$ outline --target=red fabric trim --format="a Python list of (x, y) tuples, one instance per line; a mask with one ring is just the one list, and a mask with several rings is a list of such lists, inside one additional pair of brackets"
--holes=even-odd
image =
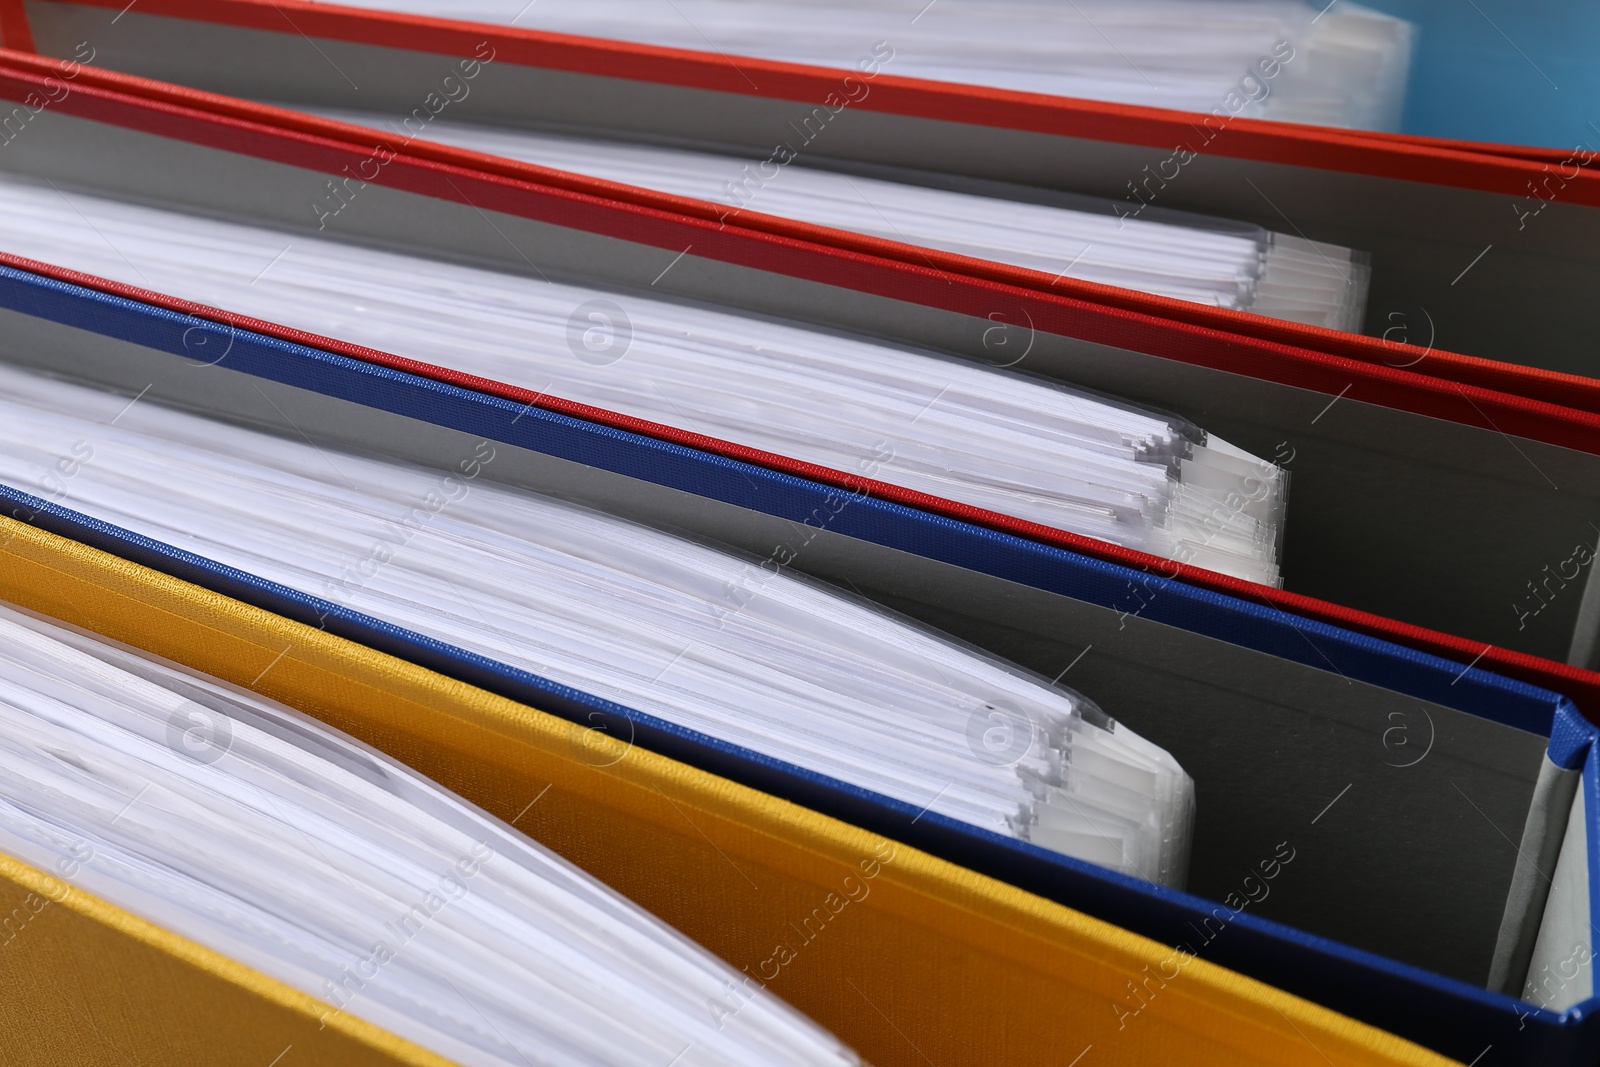
[[(930, 81), (882, 73), (873, 79), (869, 97), (852, 107), (925, 118), (1145, 146), (1166, 151), (1183, 142), (1217, 155), (1436, 184), (1510, 195), (1524, 195), (1526, 179), (1541, 172), (1531, 160), (1456, 150), (1443, 141), (1374, 138), (1363, 133), (1239, 118), (1208, 143), (1197, 130), (1205, 118), (1201, 114)], [(465, 58), (484, 40), (495, 48), (497, 62), (819, 104), (852, 72), (742, 57), (735, 60), (716, 54), (290, 0), (141, 0), (140, 13), (282, 33), (290, 33)], [(1566, 201), (1600, 207), (1600, 172), (1563, 193)], [(54, 0), (116, 10), (124, 0)]]
[[(1170, 317), (1178, 302), (1147, 298), (1143, 307), (1119, 307), (946, 272), (883, 256), (903, 246), (864, 237), (861, 251), (827, 247), (832, 231), (798, 227), (825, 239), (818, 243), (607, 198), (608, 185), (562, 175), (567, 184), (592, 190), (582, 192), (405, 155), (385, 166), (375, 180), (391, 187), (660, 248), (676, 254), (692, 246), (698, 256), (983, 318), (995, 315), (1053, 333), (1401, 409), (1600, 454), (1600, 415), (1544, 402), (1261, 339)], [(358, 167), (373, 151), (365, 146), (103, 89), (96, 82), (128, 80), (83, 69), (68, 97), (52, 107), (94, 120), (331, 174)], [(0, 55), (0, 97), (19, 99), (38, 86), (55, 61)], [(1497, 370), (1517, 381), (1550, 380), (1551, 376)], [(526, 174), (543, 177), (558, 173), (529, 167)], [(320, 124), (336, 136), (352, 128)], [(198, 94), (166, 91), (170, 100)]]
[(1490, 156), (1526, 160), (1543, 163), (1558, 164), (1573, 156), (1573, 149), (1495, 143), (1431, 137), (1421, 135), (1378, 131), (1364, 131), (1363, 135), (1370, 138), (1405, 145), (1443, 147), (1458, 151)]
[(255, 332), (568, 416), (719, 455), (872, 496), (1256, 602), (1489, 670), (1568, 695), (1595, 721), (1600, 723), (1600, 674), (1476, 642), (1143, 553), (1104, 542), (850, 474), (428, 364), (13, 255), (0, 252), (0, 264), (247, 331)]
[(34, 52), (35, 46), (24, 5), (24, 0), (0, 0), (0, 47), (25, 52)]

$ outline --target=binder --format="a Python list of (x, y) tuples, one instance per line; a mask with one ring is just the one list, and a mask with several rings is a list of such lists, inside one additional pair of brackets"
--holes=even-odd
[[(528, 272), (519, 247), (538, 247), (544, 268), (653, 291), (884, 336), (995, 363), (998, 343), (1026, 350), (1032, 371), (1181, 413), (1259, 455), (1287, 458), (1296, 483), (1285, 592), (1249, 585), (883, 485), (870, 490), (889, 500), (1254, 598), (1543, 684), (1551, 676), (1579, 701), (1592, 700), (1594, 640), (1577, 551), (1593, 520), (1595, 415), (1458, 383), (1133, 312), (930, 271), (921, 267), (598, 197), (397, 154), (339, 218), (357, 238)], [(334, 138), (263, 123), (282, 114), (239, 103), (222, 115), (217, 100), (82, 67), (65, 99), (45, 109), (0, 154), (0, 166), (64, 183), (227, 214), (245, 188), (254, 220), (314, 232), (309, 204), (326, 195), (332, 176), (373, 157), (373, 152)], [(324, 339), (317, 345), (454, 384), (854, 488), (850, 473), (801, 467), (677, 429), (643, 425), (526, 390), (422, 366)], [(298, 333), (147, 294), (139, 297), (198, 317), (188, 342), (202, 362), (227, 349), (229, 332), (241, 326), (293, 340)], [(0, 89), (14, 98), (47, 86), (40, 60), (12, 57)], [(1381, 513), (1404, 518), (1375, 538), (1367, 516)], [(1134, 611), (1145, 597), (1135, 585), (1125, 602)], [(128, 291), (79, 278), (111, 294)], [(71, 277), (36, 263), (29, 270)]]
[[(1597, 368), (1583, 353), (1588, 329), (1582, 309), (1597, 270), (1594, 236), (1600, 189), (1584, 152), (1548, 162), (1416, 137), (1350, 132), (1236, 117), (1220, 107), (1205, 115), (937, 83), (897, 76), (891, 63), (873, 75), (863, 99), (843, 107), (798, 149), (817, 163), (871, 175), (938, 176), (974, 189), (990, 182), (1108, 197), (1136, 213), (1148, 204), (1222, 216), (1372, 253), (1373, 275), (1365, 338), (1316, 332), (1178, 305), (1160, 312), (1201, 325), (1304, 346), (1381, 366), (1395, 366), (1594, 410), (1593, 387), (1542, 373), (1520, 373), (1478, 361), (1484, 359), (1570, 376), (1593, 377)], [(96, 65), (213, 91), (320, 106), (412, 112), (457, 62), (493, 54), (468, 96), (441, 112), (455, 119), (610, 131), (620, 136), (722, 146), (763, 160), (854, 73), (726, 56), (313, 4), (239, 0), (159, 0), (122, 12), (114, 0), (10, 0), (12, 22), (42, 54), (70, 60), (80, 44), (93, 49)], [(876, 245), (833, 233), (830, 242), (1048, 291), (1091, 293), (1048, 276)], [(1126, 292), (1091, 297), (1127, 308), (1155, 308)]]
[[(71, 454), (70, 500), (75, 511), (488, 660), (532, 673), (557, 689), (603, 697), (671, 730), (691, 731), (1005, 837), (1023, 840), (1160, 884), (1182, 887), (1192, 818), (1192, 784), (1172, 757), (1109, 718), (1094, 702), (853, 596), (784, 572), (779, 562), (734, 553), (556, 497), (508, 491), (483, 475), (500, 457), (487, 439), (445, 472), (310, 444), (11, 368), (0, 368), (0, 481), (28, 489), (40, 464)], [(32, 755), (17, 765), (20, 774), (42, 762)]]
[[(1592, 1048), (1582, 1000), (1569, 1012), (1554, 997), (1581, 991), (1570, 982), (1552, 992), (1548, 1011), (1474, 985), (1495, 957), (1519, 945), (1534, 974), (1559, 973), (1572, 950), (1550, 948), (1583, 933), (1561, 925), (1573, 890), (1550, 894), (1557, 907), (1537, 907), (1539, 884), (1532, 871), (1518, 874), (1518, 847), (1547, 866), (1553, 831), (1571, 820), (1559, 801), (1584, 779), (1572, 770), (1590, 753), (1593, 730), (1563, 696), (1319, 622), (866, 496), (809, 536), (805, 567), (1031, 667), (1068, 668), (1067, 681), (1094, 696), (1142, 735), (1161, 738), (1200, 783), (1202, 830), (1190, 885), (1223, 898), (1243, 868), (1270, 867), (1284, 833), (1265, 843), (1270, 857), (1250, 853), (1269, 822), (1290, 809), (1327, 850), (1298, 853), (1327, 894), (1304, 898), (1234, 896), (1222, 936), (1215, 905), (958, 825), (680, 731), (75, 513), (69, 497), (40, 496), (40, 487), (5, 487), (17, 540), (52, 532), (803, 805), (1173, 947), (1198, 928), (1216, 962), (1466, 1062), (1495, 1045), (1506, 1063), (1535, 1062)], [(838, 490), (792, 475), (234, 328), (225, 339), (215, 322), (8, 270), (8, 359), (116, 387), (143, 403), (175, 404), (434, 465), (493, 441), (497, 478), (756, 550), (806, 531), (806, 517)], [(1416, 866), (1406, 876), (1384, 877), (1393, 924), (1373, 917), (1360, 882), (1386, 863)], [(1240, 780), (1238, 755), (1219, 738), (1261, 745), (1265, 781)], [(485, 773), (460, 755), (445, 784), (501, 811), (458, 783)], [(1489, 811), (1440, 810), (1457, 780)], [(198, 337), (230, 344), (228, 359), (211, 367), (196, 358)], [(416, 742), (379, 745), (433, 775)], [(1563, 886), (1585, 871), (1577, 846), (1551, 853), (1568, 871)], [(1358, 821), (1359, 833), (1324, 837), (1341, 807)], [(1524, 824), (1523, 844), (1509, 848), (1497, 827)], [(1140, 612), (1121, 602), (1130, 587), (1152, 595)], [(825, 1009), (796, 996), (799, 1005), (838, 1032)], [(1522, 917), (1544, 914), (1549, 934), (1522, 927)]]
[[(678, 926), (737, 966), (760, 966), (793, 919), (807, 913), (865, 858), (883, 856), (869, 893), (799, 953), (771, 988), (833, 1027), (875, 1064), (947, 1063), (1038, 1062), (1091, 1050), (1113, 1064), (1176, 1056), (1195, 1064), (1298, 1064), (1317, 1061), (1318, 1049), (1342, 1062), (1425, 1066), (1447, 1061), (1418, 1047), (1198, 958), (1122, 1031), (1108, 1006), (1130, 980), (1172, 956), (1164, 946), (919, 852), (635, 747), (620, 758), (622, 744), (576, 725), (13, 520), (0, 518), (0, 596), (269, 694), (385, 750), (518, 826)], [(316, 1024), (326, 1007), (74, 889), (46, 873), (0, 857), (0, 902), (29, 914), (0, 957), (17, 991), (4, 1008), (14, 1055), (42, 1064), (120, 1062), (105, 1037), (127, 1056), (242, 1065), (283, 1057), (316, 1064), (442, 1064), (346, 1013)]]
[[(1559, 732), (1576, 733), (1580, 738), (1579, 742), (1568, 747), (1562, 745), (1570, 743), (1570, 737), (1554, 743), (1551, 749), (1551, 761), (1540, 767), (1549, 766), (1557, 768), (1552, 774), (1558, 776), (1565, 772), (1570, 780), (1572, 775), (1580, 773), (1576, 767), (1568, 765), (1581, 760), (1587, 749), (1582, 746), (1587, 735), (1584, 733), (1585, 727), (1577, 725), (1578, 720), (1557, 700), (1552, 706), (1551, 718), (1552, 728)], [(1581, 1010), (1564, 1020), (1564, 1024), (1557, 1024), (1559, 1029), (1564, 1025), (1566, 1031), (1553, 1038), (1548, 1038), (1556, 1044), (1538, 1050), (1537, 1055), (1558, 1054), (1551, 1051), (1556, 1048), (1572, 1047), (1561, 1043), (1583, 1041), (1582, 1037), (1573, 1037), (1579, 1027), (1578, 1017), (1582, 1014)], [(1581, 816), (1568, 825), (1577, 827), (1580, 834), (1587, 830)], [(1580, 883), (1586, 879), (1587, 871), (1580, 868), (1577, 875), (1569, 875), (1569, 881), (1575, 879)], [(1544, 966), (1548, 969), (1551, 962), (1564, 962), (1559, 954), (1548, 958)], [(1584, 895), (1583, 889), (1567, 890), (1574, 895), (1574, 899), (1582, 899)], [(18, 503), (24, 507), (31, 508), (33, 503), (18, 499)], [(1558, 929), (1555, 933), (1550, 934), (1551, 938), (1557, 938), (1566, 935)], [(211, 320), (191, 320), (197, 325)], [(1541, 786), (1537, 783), (1534, 788), (1536, 797)], [(108, 531), (94, 531), (101, 536), (106, 536)], [(56, 515), (55, 519), (67, 521), (67, 517)], [(1586, 797), (1590, 794), (1585, 791), (1578, 795)], [(1539, 967), (1537, 954), (1535, 960), (1535, 968)], [(1485, 1053), (1491, 1051), (1492, 1045), (1484, 1049)], [(1578, 809), (1580, 813), (1585, 809), (1580, 805)], [(1518, 1022), (1525, 1022), (1526, 1018), (1519, 1018)], [(1461, 680), (1457, 678), (1451, 685), (1455, 684)], [(1570, 854), (1563, 850), (1562, 854), (1566, 856)], [(1541, 769), (1541, 782), (1543, 782), (1543, 773)], [(1523, 697), (1530, 695), (1523, 691)], [(1431, 665), (1437, 669), (1439, 664)], [(1582, 788), (1588, 790), (1586, 783)], [(1573, 840), (1582, 840), (1581, 836)], [(1154, 614), (1148, 618), (1155, 619)], [(1569, 955), (1566, 960), (1574, 958)], [(1534, 819), (1530, 815), (1530, 823)], [(201, 336), (205, 335), (204, 328)], [(1435, 684), (1440, 680), (1436, 678)], [(1558, 872), (1557, 879), (1561, 877)], [(1504, 1022), (1503, 1017), (1499, 1022)], [(1552, 815), (1552, 819), (1558, 818)]]
[[(524, 835), (393, 759), (283, 705), (200, 673), (7, 605), (0, 605), (4, 783), (0, 852), (60, 878), (60, 899), (80, 890), (328, 1004), (320, 1025), (346, 1013), (464, 1067), (507, 1067), (535, 1057), (566, 1067), (650, 1067), (668, 1056), (701, 1067), (740, 1067), (753, 1061), (793, 1067), (861, 1067), (860, 1057), (834, 1036), (659, 919)], [(847, 891), (866, 897), (876, 861), (848, 878)]]
[(404, 127), (406, 116), (313, 109), (320, 117), (485, 154), (714, 204), (724, 220), (747, 211), (1035, 271), (1057, 280), (1066, 278), (1342, 331), (1358, 332), (1365, 319), (1368, 258), (1365, 253), (1225, 219), (1170, 211), (1148, 211), (1132, 222), (1117, 215), (1121, 205), (1102, 199), (1055, 194), (1044, 203), (796, 166), (784, 167), (722, 153), (626, 142), (567, 132), (555, 133), (436, 121), (421, 129)]

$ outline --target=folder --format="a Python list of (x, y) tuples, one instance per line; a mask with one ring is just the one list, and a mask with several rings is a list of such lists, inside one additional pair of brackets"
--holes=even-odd
[[(1096, 1054), (1127, 1064), (1176, 1055), (1191, 1063), (1298, 1064), (1320, 1061), (1318, 1051), (1352, 1064), (1443, 1064), (1438, 1055), (1198, 958), (1122, 1031), (1110, 1006), (1132, 980), (1170, 960), (1172, 949), (920, 852), (635, 747), (620, 757), (590, 730), (26, 525), (4, 518), (0, 596), (277, 698), (388, 752), (521, 828), (685, 931), (737, 966), (760, 966), (796, 918), (808, 914), (863, 858), (886, 854), (869, 894), (799, 952), (770, 988), (834, 1029), (874, 1064), (1020, 1062)], [(26, 916), (0, 960), (18, 990), (6, 1008), (14, 1054), (34, 1064), (119, 1062), (106, 1037), (125, 1055), (240, 1065), (291, 1056), (308, 1063), (442, 1063), (345, 1013), (318, 1023), (329, 1007), (68, 886), (53, 874), (0, 858), (6, 912)]]
[(543, 679), (553, 686), (600, 696), (670, 728), (690, 730), (949, 818), (1162, 884), (1182, 887), (1192, 818), (1192, 784), (1171, 756), (1110, 719), (1092, 701), (861, 600), (785, 572), (778, 561), (745, 557), (548, 495), (512, 492), (482, 476), (500, 458), (493, 442), (482, 441), (446, 473), (284, 438), (10, 368), (0, 368), (0, 481), (27, 489), (41, 460), (72, 455), (69, 497), (76, 510), (144, 536)]
[[(0, 605), (0, 714), (4, 719), (0, 852), (59, 878), (59, 891), (10, 916), (14, 937), (24, 937), (33, 914), (79, 890), (328, 1004), (319, 1025), (348, 1013), (445, 1059), (473, 1067), (511, 1067), (535, 1056), (567, 1066), (645, 1067), (669, 1056), (698, 1067), (740, 1067), (752, 1061), (794, 1067), (860, 1067), (860, 1057), (830, 1033), (688, 938), (524, 835), (394, 760), (274, 701), (37, 615)], [(863, 903), (893, 850), (886, 847), (846, 878), (845, 891)]]
[[(315, 106), (414, 112), (460, 61), (479, 65), (468, 96), (439, 110), (453, 120), (605, 131), (623, 137), (723, 147), (764, 161), (786, 137), (817, 162), (870, 175), (940, 175), (978, 190), (984, 181), (1106, 197), (1133, 213), (1168, 207), (1227, 218), (1371, 253), (1373, 274), (1365, 337), (1326, 334), (1213, 309), (1158, 305), (1124, 292), (1099, 292), (1046, 274), (979, 263), (832, 233), (830, 243), (1044, 291), (1068, 292), (1209, 327), (1298, 345), (1380, 366), (1398, 366), (1595, 411), (1594, 389), (1568, 380), (1597, 373), (1586, 352), (1584, 303), (1600, 269), (1595, 232), (1600, 186), (1583, 151), (1550, 163), (1423, 138), (1345, 131), (1237, 117), (1223, 106), (1202, 114), (940, 83), (898, 76), (890, 63), (864, 83), (865, 98), (828, 114), (825, 135), (802, 137), (792, 132), (858, 71), (841, 71), (690, 51), (317, 4), (227, 0), (206, 4), (159, 0), (122, 12), (114, 0), (9, 0), (12, 20), (44, 55), (94, 64), (197, 88)], [(1519, 373), (1482, 359), (1558, 374)], [(779, 233), (809, 232), (758, 219)]]
[[(1531, 833), (1532, 839), (1545, 844), (1536, 850), (1544, 860), (1559, 855), (1568, 861), (1565, 877), (1558, 869), (1553, 874), (1560, 884), (1552, 896), (1560, 905), (1554, 911), (1545, 909), (1546, 929), (1538, 931), (1534, 940), (1544, 944), (1529, 948), (1532, 992), (1527, 995), (1553, 1003), (1566, 1003), (1566, 996), (1578, 995), (1578, 991), (1570, 988), (1571, 980), (1565, 977), (1564, 967), (1581, 954), (1582, 944), (1577, 942), (1571, 950), (1561, 949), (1571, 938), (1570, 929), (1582, 929), (1581, 921), (1574, 927), (1571, 918), (1573, 905), (1582, 913), (1581, 903), (1586, 897), (1587, 870), (1581, 863), (1575, 868), (1570, 860), (1581, 851), (1577, 846), (1585, 842), (1584, 835), (1587, 831), (1581, 802), (1575, 805), (1576, 816), (1569, 816), (1559, 800), (1551, 801), (1552, 796), (1558, 797), (1583, 775), (1579, 767), (1587, 755), (1585, 727), (1573, 725), (1578, 721), (1557, 702), (1551, 716), (1552, 729), (1557, 733), (1572, 734), (1575, 730), (1579, 738), (1577, 743), (1562, 747), (1571, 738), (1553, 739), (1545, 762), (1539, 764), (1537, 779), (1532, 785), (1532, 798), (1526, 819), (1528, 826), (1524, 839), (1525, 850)], [(1577, 1047), (1571, 1043), (1585, 1040), (1574, 1035), (1580, 1027), (1575, 1018), (1581, 1011), (1565, 1019), (1563, 1034), (1550, 1039), (1555, 1043), (1539, 1050), (1536, 1055), (1559, 1054), (1555, 1049)], [(1520, 869), (1512, 873), (1510, 894), (1513, 900), (1537, 879), (1529, 871)], [(1553, 829), (1575, 828), (1567, 841), (1574, 846), (1570, 850), (1549, 845)], [(15, 498), (20, 507), (32, 509), (38, 502)], [(1515, 907), (1507, 906), (1507, 922), (1512, 922), (1517, 913)], [(1579, 796), (1588, 796), (1588, 785), (1579, 785)], [(1555, 990), (1551, 991), (1552, 973), (1559, 975)], [(1544, 984), (1543, 992), (1536, 986), (1542, 973)], [(71, 523), (70, 517), (55, 515), (55, 519)], [(1147, 613), (1144, 618), (1155, 621), (1157, 614)], [(215, 319), (192, 320), (195, 325)], [(202, 327), (201, 344), (208, 335)], [(98, 536), (106, 536), (107, 531), (94, 531)], [(1492, 1044), (1479, 1055), (1491, 1052)], [(1518, 1023), (1526, 1022), (1527, 1016), (1521, 1016)]]
[(1067, 278), (1292, 322), (1357, 333), (1365, 319), (1368, 267), (1365, 253), (1233, 221), (1172, 211), (1146, 212), (1130, 224), (1114, 201), (1061, 194), (1015, 200), (1002, 195), (1015, 189), (978, 192), (793, 166), (784, 169), (724, 153), (631, 143), (567, 132), (553, 133), (440, 121), (418, 128), (412, 116), (314, 109), (317, 116), (398, 135), (714, 204), (723, 220), (751, 211), (764, 215), (1039, 272), (1056, 281)]
[[(1590, 701), (1596, 640), (1581, 559), (1595, 514), (1593, 465), (1596, 415), (1457, 383), (1061, 297), (1051, 297), (768, 234), (397, 154), (339, 217), (354, 237), (520, 272), (531, 270), (518, 248), (538, 248), (542, 269), (888, 337), (994, 363), (995, 333), (1026, 352), (1030, 371), (1184, 415), (1258, 455), (1285, 459), (1296, 485), (1284, 591), (1249, 585), (879, 483), (870, 490), (890, 500), (1255, 598), (1536, 682), (1559, 675), (1563, 691)], [(38, 114), (0, 156), (0, 166), (65, 184), (226, 214), (243, 202), (254, 221), (316, 233), (309, 205), (328, 194), (329, 177), (372, 157), (371, 148), (262, 123), (283, 113), (240, 104), (227, 115), (189, 106), (220, 101), (83, 68), (67, 98)], [(323, 340), (320, 346), (486, 392), (853, 488), (858, 475), (791, 464), (676, 428), (646, 425), (526, 390)], [(234, 317), (146, 294), (142, 297), (199, 317), (188, 342), (202, 362), (226, 350)], [(16, 97), (46, 85), (38, 60), (15, 57), (0, 88)], [(299, 340), (298, 331), (252, 322), (247, 328)], [(1368, 517), (1376, 513), (1401, 517), (1378, 531)]]
[[(1568, 807), (1593, 730), (1564, 697), (1466, 665), (1103, 561), (864, 496), (821, 527), (805, 520), (839, 490), (799, 477), (258, 334), (87, 289), (7, 270), (7, 359), (116, 388), (139, 403), (177, 404), (342, 447), (403, 457), (437, 467), (487, 441), (496, 449), (495, 478), (760, 552), (804, 536), (803, 567), (1012, 660), (1064, 679), (1175, 753), (1199, 784), (1200, 821), (1189, 894), (1165, 889), (939, 818), (648, 720), (533, 677), (94, 520), (44, 485), (0, 489), (9, 514), (42, 533), (54, 533), (436, 671), (742, 783), (1174, 947), (1204, 935), (1214, 961), (1466, 1062), (1493, 1044), (1514, 1063), (1588, 1047), (1587, 1013), (1555, 998), (1582, 993), (1571, 981), (1548, 992), (1549, 1010), (1481, 988), (1496, 957), (1506, 975), (1564, 973), (1570, 949), (1566, 889), (1541, 908), (1536, 872), (1518, 872), (1519, 854), (1536, 855), (1543, 870), (1587, 853), (1552, 844), (1583, 805)], [(1291, 841), (1279, 818), (1304, 828), (1309, 848), (1295, 853), (1313, 897), (1248, 885), (1251, 905), (1231, 885)], [(1365, 879), (1404, 866), (1383, 884), (1393, 921), (1373, 916)], [(227, 359), (206, 367), (199, 338), (229, 346)], [(379, 746), (432, 774), (417, 747)], [(800, 1006), (839, 1033), (831, 1015), (796, 996)], [(1259, 758), (1240, 761), (1238, 746), (1260, 746)], [(1149, 598), (1141, 609), (1126, 602), (1130, 589)], [(500, 812), (449, 777), (444, 783)]]

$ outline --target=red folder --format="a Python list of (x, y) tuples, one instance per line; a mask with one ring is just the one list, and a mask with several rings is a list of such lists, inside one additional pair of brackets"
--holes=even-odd
[[(1032, 289), (1073, 294), (1102, 304), (1598, 412), (1600, 360), (1590, 355), (1589, 296), (1600, 283), (1600, 176), (1580, 154), (1339, 130), (1063, 98), (898, 77), (891, 66), (870, 77), (870, 92), (835, 115), (804, 151), (837, 161), (917, 169), (1095, 194), (1126, 202), (1207, 212), (1372, 252), (1373, 278), (1366, 337), (1187, 304), (741, 212), (742, 225)], [(10, 43), (62, 58), (93, 53), (95, 64), (200, 88), (290, 102), (405, 111), (422, 100), (431, 72), (445, 74), (454, 60), (479, 54), (494, 57), (457, 116), (504, 123), (554, 123), (715, 143), (761, 153), (856, 73), (698, 52), (281, 0), (0, 0), (0, 26)], [(724, 210), (613, 188), (611, 194), (692, 214)], [(409, 150), (428, 158), (457, 158), (415, 141)], [(513, 174), (523, 172), (480, 159), (478, 167)]]

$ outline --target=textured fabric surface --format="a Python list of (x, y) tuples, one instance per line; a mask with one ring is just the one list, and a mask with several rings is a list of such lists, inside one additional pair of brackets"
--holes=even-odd
[(267, 1064), (448, 1067), (448, 1061), (350, 1016), (331, 1014), (325, 1027), (318, 1022), (326, 1006), (280, 983), (141, 920), (48, 874), (0, 855), (0, 981), (7, 991), (0, 1017), (6, 1040), (0, 1047), (0, 1064), (33, 1067), (119, 1067), (131, 1063), (205, 1064), (209, 1067), (260, 1067)]
[[(760, 980), (838, 1033), (877, 1066), (1069, 1062), (1085, 1048), (1102, 1064), (1440, 1064), (1448, 1062), (1409, 1043), (1220, 968), (906, 848), (437, 675), (12, 521), (0, 519), (0, 597), (175, 659), (292, 704), (387, 751), (531, 833), (758, 978), (708, 1011), (734, 1011)], [(0, 1063), (121, 1063), (113, 1048), (142, 1062), (264, 1063), (298, 1040), (297, 1063), (436, 1062), (359, 1024), (333, 1035), (315, 1032), (314, 1003), (73, 890), (26, 921), (0, 952), (0, 972), (20, 991), (0, 1008), (0, 1027), (29, 1034), (26, 1054), (11, 1042)], [(25, 911), (57, 882), (12, 863), (0, 895)]]

